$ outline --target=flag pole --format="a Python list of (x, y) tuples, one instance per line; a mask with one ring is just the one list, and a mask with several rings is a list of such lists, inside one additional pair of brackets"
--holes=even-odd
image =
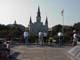
[(62, 41), (62, 45), (64, 45), (64, 10), (61, 11), (62, 17), (62, 33), (63, 37)]
[(64, 10), (61, 11), (62, 21), (62, 32), (64, 36)]
[(64, 11), (63, 13), (62, 19), (63, 23), (63, 30), (62, 28), (63, 35), (64, 37)]

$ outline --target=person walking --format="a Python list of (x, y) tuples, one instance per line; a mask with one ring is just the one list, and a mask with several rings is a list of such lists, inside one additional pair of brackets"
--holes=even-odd
[(29, 32), (25, 31), (24, 32), (23, 36), (24, 34), (24, 43), (26, 44), (30, 43), (28, 42)]
[(72, 46), (78, 45), (77, 44), (78, 38), (78, 34), (75, 32), (73, 35), (73, 39)]
[(42, 45), (43, 43), (43, 33), (41, 32), (38, 33), (39, 40), (39, 44)]
[(64, 43), (63, 37), (63, 33), (62, 32), (58, 32), (59, 42), (59, 46), (62, 46)]
[(43, 34), (43, 38), (44, 42), (43, 40), (44, 44), (47, 44), (47, 33), (45, 31)]
[(9, 57), (10, 55), (10, 42), (9, 41), (5, 41), (4, 44), (4, 48), (6, 48), (6, 50)]

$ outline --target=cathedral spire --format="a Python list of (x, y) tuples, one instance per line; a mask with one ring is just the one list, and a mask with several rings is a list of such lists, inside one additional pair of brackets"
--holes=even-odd
[(45, 30), (48, 34), (48, 19), (46, 15), (45, 27)]
[(46, 19), (45, 24), (48, 24), (48, 19), (46, 15)]
[(36, 22), (41, 22), (41, 18), (40, 7), (38, 5), (38, 10), (36, 20), (38, 21)]
[(14, 24), (17, 24), (15, 19)]
[(32, 24), (32, 20), (30, 15), (30, 22), (28, 23)]
[(41, 17), (40, 12), (40, 6), (38, 6), (38, 8), (37, 17)]

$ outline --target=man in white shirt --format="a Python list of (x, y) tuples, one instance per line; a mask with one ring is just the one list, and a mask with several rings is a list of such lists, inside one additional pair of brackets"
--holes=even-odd
[(25, 31), (23, 35), (24, 35), (25, 44), (28, 44), (28, 40), (29, 32), (27, 32)]
[(43, 42), (43, 34), (44, 33), (40, 32), (38, 34), (39, 39), (39, 43), (42, 44)]

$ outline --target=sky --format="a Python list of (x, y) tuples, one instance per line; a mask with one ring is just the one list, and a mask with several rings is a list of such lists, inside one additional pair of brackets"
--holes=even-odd
[(64, 9), (64, 21), (64, 25), (73, 25), (75, 23), (80, 22), (80, 0), (0, 0), (0, 24), (5, 24), (5, 25), (9, 24), (13, 24), (16, 19), (17, 24), (21, 24), (27, 27), (29, 23), (30, 17), (31, 15), (32, 19), (32, 22), (35, 22), (36, 21), (36, 17), (38, 8), (38, 4), (40, 6), (41, 16), (41, 20), (44, 24), (45, 23), (46, 15), (48, 18), (48, 23), (49, 25), (47, 26), (51, 27), (58, 24), (63, 24), (62, 21), (63, 23), (63, 17), (61, 15), (61, 10)]

